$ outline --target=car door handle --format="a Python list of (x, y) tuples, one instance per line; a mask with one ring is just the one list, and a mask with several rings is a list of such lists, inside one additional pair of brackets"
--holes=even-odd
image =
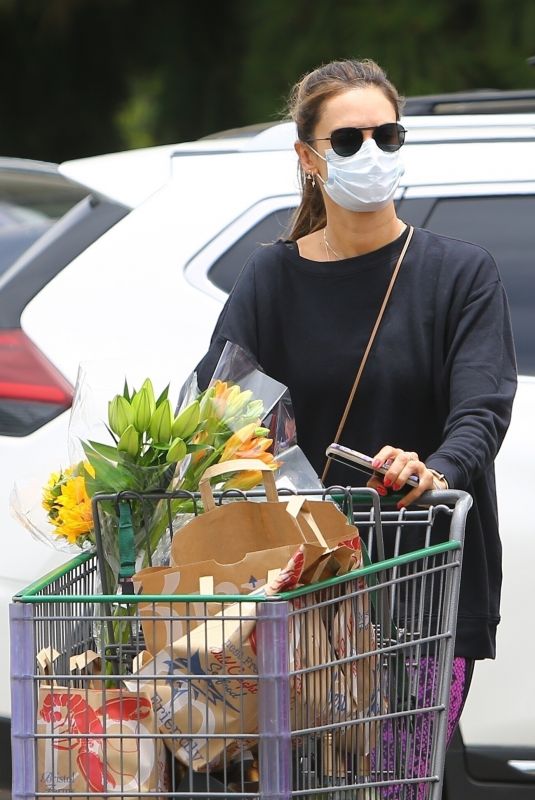
[(535, 776), (535, 760), (508, 760), (508, 766), (509, 766), (525, 775)]

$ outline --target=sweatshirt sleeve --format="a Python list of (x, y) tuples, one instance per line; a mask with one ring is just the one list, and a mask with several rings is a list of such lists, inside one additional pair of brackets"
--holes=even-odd
[(255, 255), (254, 253), (245, 265), (236, 282), (221, 312), (212, 335), (210, 345), (206, 354), (196, 367), (199, 388), (202, 390), (206, 388), (212, 377), (224, 347), (227, 341), (238, 345), (258, 360), (258, 344), (256, 306)]
[(445, 364), (442, 386), (445, 395), (449, 400), (441, 445), (426, 461), (427, 466), (443, 473), (452, 488), (467, 489), (472, 482), (492, 466), (508, 427), (517, 383), (515, 354), (507, 300), (493, 260), (486, 254), (491, 263), (484, 279), (476, 279), (458, 307), (454, 298), (448, 324)]

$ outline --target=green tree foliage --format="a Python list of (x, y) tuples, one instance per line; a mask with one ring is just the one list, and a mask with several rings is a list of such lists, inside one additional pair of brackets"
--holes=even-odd
[(225, 128), (278, 118), (283, 113), (289, 88), (305, 71), (333, 58), (372, 57), (382, 65), (401, 92), (407, 95), (485, 87), (504, 88), (535, 87), (535, 70), (525, 63), (534, 50), (535, 0), (338, 0), (334, 3), (312, 3), (306, 0), (228, 0), (224, 1), (148, 0), (0, 0), (0, 154), (59, 160), (127, 148), (192, 139)]

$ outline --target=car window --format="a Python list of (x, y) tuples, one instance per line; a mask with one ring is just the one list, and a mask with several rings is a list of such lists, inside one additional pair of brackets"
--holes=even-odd
[(496, 261), (509, 299), (519, 370), (522, 374), (535, 375), (535, 337), (533, 333), (533, 320), (535, 296), (535, 197), (529, 195), (457, 198), (438, 199), (425, 222), (425, 227), (438, 233), (479, 244), (488, 250)]
[(428, 196), (424, 198), (403, 198), (396, 203), (396, 210), (398, 215), (404, 222), (417, 227), (423, 227), (424, 223), (437, 199)]
[(49, 169), (12, 165), (6, 160), (0, 160), (0, 203), (11, 207), (13, 216), (24, 215), (25, 211), (35, 217), (45, 218), (56, 220), (86, 195), (87, 191), (82, 188), (71, 183), (50, 165)]
[[(275, 210), (268, 214), (250, 229), (216, 260), (208, 272), (208, 276), (212, 283), (225, 292), (229, 293), (245, 263), (255, 248), (262, 244), (273, 242), (285, 235), (289, 228), (291, 216), (295, 210), (295, 206)], [(415, 225), (420, 225), (434, 202), (432, 198), (406, 200), (401, 200), (396, 203), (398, 210), (403, 209), (403, 219)]]
[(6, 271), (31, 245), (71, 208), (87, 195), (86, 190), (72, 184), (55, 170), (54, 165), (25, 165), (21, 160), (0, 159), (0, 275)]
[(287, 229), (291, 215), (295, 209), (291, 207), (279, 209), (267, 215), (251, 228), (215, 261), (208, 273), (209, 279), (220, 289), (229, 293), (249, 256), (259, 245), (273, 242), (283, 235)]
[[(489, 251), (497, 262), (508, 296), (511, 312), (519, 370), (522, 374), (535, 375), (535, 337), (531, 336), (535, 279), (535, 197), (527, 195), (512, 196), (455, 198), (403, 198), (398, 205), (398, 213), (407, 222), (428, 228), (438, 233), (479, 244)], [(275, 241), (287, 231), (291, 215), (295, 209), (291, 207), (270, 213), (250, 229), (216, 260), (209, 271), (208, 277), (216, 286), (227, 293), (231, 290), (244, 264), (258, 245)]]
[[(66, 410), (70, 405), (72, 398), (72, 388), (54, 365), (21, 328), (21, 317), (29, 302), (68, 264), (120, 220), (129, 213), (130, 209), (108, 200), (88, 196), (84, 198), (48, 229), (48, 233), (19, 255), (17, 263), (3, 273), (0, 268), (0, 436), (23, 437), (32, 433)], [(3, 240), (0, 236), (0, 254)]]

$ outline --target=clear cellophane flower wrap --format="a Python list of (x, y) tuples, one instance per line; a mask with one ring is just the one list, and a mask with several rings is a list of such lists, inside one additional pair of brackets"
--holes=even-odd
[[(12, 516), (26, 528), (36, 540), (56, 550), (73, 556), (81, 551), (94, 546), (93, 525), (90, 499), (85, 488), (85, 466), (81, 463), (72, 467), (60, 468), (47, 476), (34, 477), (23, 483), (16, 483), (11, 490), (10, 507)], [(58, 535), (58, 525), (62, 522), (62, 534)]]
[[(276, 469), (276, 486), (301, 492), (319, 490), (323, 487), (311, 464), (297, 444), (295, 419), (288, 387), (264, 373), (253, 357), (236, 344), (227, 341), (206, 391), (199, 392), (196, 373), (192, 374), (182, 388), (180, 395), (179, 413), (190, 407), (192, 403), (199, 403), (202, 416), (208, 421), (204, 429), (196, 436), (190, 464), (181, 483), (183, 489), (197, 491), (200, 479), (206, 469), (214, 464), (239, 458), (260, 460)], [(259, 471), (246, 471), (220, 476), (213, 484), (223, 491), (233, 489), (246, 491), (258, 486), (262, 479)]]
[[(91, 499), (96, 492), (112, 493), (125, 490), (140, 492), (172, 489), (176, 485), (177, 463), (166, 458), (169, 449), (145, 454), (152, 446), (152, 440), (135, 459), (124, 448), (120, 450), (121, 430), (113, 427), (113, 403), (120, 396), (114, 393), (125, 385), (125, 375), (133, 386), (139, 386), (149, 398), (152, 391), (152, 380), (143, 379), (143, 365), (126, 361), (104, 360), (97, 362), (83, 362), (79, 368), (62, 465), (51, 464), (48, 470), (14, 486), (10, 500), (12, 514), (38, 540), (58, 550), (73, 555), (96, 544)], [(115, 583), (119, 565), (116, 510), (110, 504), (109, 513), (101, 520), (109, 569), (109, 588)], [(148, 547), (156, 550), (158, 542), (147, 542), (146, 520), (137, 519), (135, 527), (139, 569), (143, 567)], [(161, 364), (151, 363), (151, 374), (158, 383), (164, 384), (165, 370)], [(173, 387), (167, 386), (166, 400), (171, 418), (172, 410), (168, 396)], [(155, 512), (155, 518), (149, 521), (149, 532), (159, 516)], [(147, 435), (152, 421), (148, 416), (146, 423)], [(153, 412), (157, 400), (152, 396)], [(144, 434), (137, 432), (140, 443)], [(170, 545), (170, 536), (163, 560)]]

